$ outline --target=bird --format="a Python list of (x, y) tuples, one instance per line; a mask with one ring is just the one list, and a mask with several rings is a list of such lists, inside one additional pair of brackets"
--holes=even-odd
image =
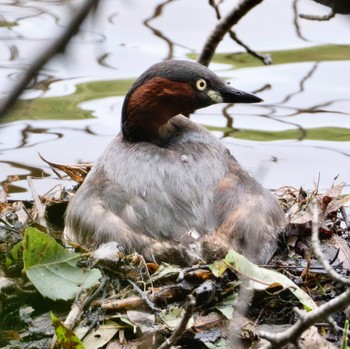
[(95, 163), (92, 169), (69, 203), (65, 215), (64, 233), (67, 239), (92, 249), (109, 242), (115, 242), (127, 253), (137, 252), (147, 260), (158, 263), (165, 262), (188, 266), (204, 262), (208, 263), (224, 257), (231, 248), (242, 254), (255, 263), (262, 264), (268, 261), (275, 250), (279, 235), (286, 226), (285, 215), (276, 198), (245, 170), (220, 140), (204, 127), (190, 120), (188, 115), (198, 109), (219, 103), (254, 103), (262, 101), (259, 97), (234, 88), (208, 68), (196, 62), (183, 60), (167, 60), (153, 65), (136, 80), (125, 96), (121, 114), (121, 131), (111, 142)]

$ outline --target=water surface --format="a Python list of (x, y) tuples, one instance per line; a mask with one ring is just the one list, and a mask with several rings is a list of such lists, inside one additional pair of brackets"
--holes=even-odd
[[(276, 64), (268, 67), (244, 55), (232, 55), (243, 50), (227, 37), (219, 44), (218, 55), (210, 67), (237, 88), (257, 93), (266, 102), (256, 105), (213, 106), (199, 111), (191, 118), (212, 130), (229, 148), (238, 160), (267, 187), (272, 189), (286, 185), (301, 186), (312, 189), (315, 182), (319, 180), (321, 189), (332, 186), (334, 178), (350, 183), (350, 87), (350, 49), (346, 46), (338, 47), (329, 45), (349, 45), (350, 16), (338, 15), (329, 22), (313, 22), (297, 19), (293, 6), (293, 1), (265, 0), (243, 19), (235, 29), (238, 36), (253, 48), (265, 52), (271, 52)], [(16, 175), (21, 179), (10, 187), (10, 198), (30, 198), (25, 180), (28, 175), (40, 178), (34, 182), (39, 193), (43, 194), (57, 184), (70, 186), (71, 182), (61, 181), (39, 157), (38, 152), (52, 162), (68, 163), (93, 162), (119, 130), (120, 112), (125, 92), (135, 78), (150, 65), (167, 58), (187, 59), (197, 56), (216, 22), (215, 13), (204, 0), (144, 1), (103, 0), (95, 16), (87, 21), (64, 55), (57, 56), (49, 63), (23, 96), (23, 100), (0, 126), (0, 181), (5, 181), (9, 176)], [(2, 16), (0, 30), (0, 95), (6, 94), (21, 73), (43, 48), (61, 31), (78, 1), (68, 4), (64, 1), (28, 1), (20, 2), (13, 0), (0, 5)], [(309, 0), (297, 1), (297, 12), (324, 15), (328, 9)], [(229, 9), (233, 2), (227, 0), (222, 7), (223, 13)]]

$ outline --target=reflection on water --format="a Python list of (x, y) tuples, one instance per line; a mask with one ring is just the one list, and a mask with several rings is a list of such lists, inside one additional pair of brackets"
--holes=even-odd
[[(0, 182), (12, 175), (18, 175), (21, 180), (10, 186), (12, 198), (29, 197), (25, 179), (28, 175), (46, 179), (34, 182), (38, 190), (42, 194), (58, 183), (71, 184), (57, 179), (48, 167), (39, 159), (38, 152), (49, 160), (58, 163), (92, 162), (96, 159), (111, 139), (119, 130), (119, 117), (124, 95), (132, 80), (150, 65), (165, 58), (187, 58), (188, 54), (199, 53), (207, 36), (214, 27), (216, 20), (214, 10), (200, 0), (128, 1), (105, 0), (100, 6), (95, 16), (89, 19), (63, 56), (54, 58), (31, 85), (25, 96), (26, 100), (16, 110), (17, 121), (0, 125)], [(348, 82), (350, 78), (350, 57), (339, 53), (337, 57), (344, 61), (325, 61), (312, 54), (295, 61), (290, 50), (292, 64), (284, 64), (235, 69), (228, 65), (212, 64), (211, 68), (240, 89), (255, 92), (266, 101), (258, 105), (230, 105), (214, 106), (197, 112), (192, 118), (206, 126), (221, 138), (242, 164), (257, 176), (267, 187), (274, 188), (285, 185), (301, 186), (312, 188), (314, 180), (321, 174), (321, 188), (330, 186), (339, 173), (339, 179), (350, 183), (350, 167), (348, 163), (350, 152), (350, 97)], [(0, 31), (0, 94), (5, 94), (21, 73), (42, 49), (66, 24), (74, 5), (63, 1), (33, 1), (29, 3), (13, 1), (1, 6)], [(349, 44), (348, 35), (350, 22), (347, 16), (338, 16), (328, 23), (309, 22), (296, 18), (296, 1), (265, 0), (235, 27), (237, 34), (253, 48), (266, 52), (332, 42)], [(320, 7), (311, 1), (298, 1), (298, 12), (319, 13)], [(226, 37), (218, 48), (220, 52), (240, 51), (239, 47)], [(222, 13), (228, 10), (233, 3), (227, 1), (222, 4)], [(280, 15), (271, 16), (271, 6)], [(38, 100), (30, 99), (39, 96), (45, 97)]]

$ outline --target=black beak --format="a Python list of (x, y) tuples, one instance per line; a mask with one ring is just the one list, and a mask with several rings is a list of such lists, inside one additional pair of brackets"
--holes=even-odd
[(224, 88), (219, 91), (224, 103), (255, 103), (263, 101), (262, 99), (252, 94), (248, 93), (235, 89), (228, 85), (227, 84)]

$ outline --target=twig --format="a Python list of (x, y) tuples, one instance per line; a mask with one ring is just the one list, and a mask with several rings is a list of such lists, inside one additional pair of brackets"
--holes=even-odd
[(101, 306), (101, 308), (108, 309), (119, 310), (132, 309), (136, 309), (142, 306), (143, 302), (142, 298), (138, 296), (134, 296), (128, 298), (117, 300), (111, 302), (101, 303), (100, 301), (96, 301), (92, 302), (92, 306)]
[(91, 9), (97, 6), (99, 0), (86, 0), (82, 2), (81, 7), (72, 19), (67, 27), (61, 35), (50, 45), (47, 48), (38, 58), (37, 56), (31, 65), (24, 75), (11, 91), (7, 97), (2, 102), (0, 106), (0, 118), (4, 116), (6, 112), (10, 109), (31, 81), (39, 72), (48, 61), (58, 52), (63, 52), (70, 39), (75, 35), (83, 21), (87, 16)]
[[(77, 295), (69, 313), (64, 322), (64, 324), (67, 328), (72, 329), (79, 320), (81, 317), (86, 301), (89, 297), (89, 293), (85, 290), (83, 291)], [(54, 335), (52, 339), (50, 344), (49, 349), (53, 349), (55, 347), (57, 339), (56, 335)]]
[(45, 227), (47, 227), (47, 223), (45, 217), (45, 208), (42, 204), (40, 200), (39, 196), (34, 187), (34, 185), (31, 177), (29, 176), (28, 175), (27, 179), (31, 192), (34, 202), (38, 215), (37, 219), (38, 219), (39, 224)]
[(310, 15), (300, 14), (299, 17), (303, 19), (311, 20), (316, 21), (328, 21), (334, 17), (335, 17), (336, 13), (334, 10), (330, 10), (332, 11), (327, 15), (321, 16), (314, 15)]
[(135, 291), (141, 296), (142, 300), (144, 300), (151, 310), (155, 312), (159, 313), (162, 311), (154, 305), (154, 304), (149, 298), (132, 280), (128, 279), (127, 281), (131, 284)]
[(170, 337), (157, 348), (160, 349), (167, 349), (171, 347), (173, 345), (179, 340), (186, 330), (187, 325), (189, 321), (193, 314), (196, 303), (195, 297), (193, 295), (189, 295), (187, 298), (187, 302), (185, 310), (185, 313), (181, 321), (176, 328)]
[(293, 11), (294, 17), (293, 21), (296, 31), (297, 35), (301, 40), (306, 41), (310, 41), (306, 39), (302, 33), (301, 30), (299, 23), (299, 19), (298, 10), (297, 4), (298, 0), (294, 0), (293, 3)]
[(85, 306), (89, 305), (96, 297), (98, 295), (103, 291), (104, 296), (102, 297), (105, 298), (105, 294), (106, 287), (108, 283), (110, 278), (107, 276), (103, 276), (102, 280), (101, 280), (100, 284), (96, 290), (88, 297), (85, 302)]
[(325, 303), (317, 309), (310, 312), (304, 315), (291, 327), (287, 330), (283, 332), (274, 334), (263, 331), (262, 330), (259, 334), (260, 337), (269, 341), (271, 341), (260, 349), (264, 349), (281, 348), (284, 344), (291, 343), (295, 343), (300, 337), (304, 331), (317, 322), (328, 317), (328, 315), (344, 308), (350, 303), (350, 291), (349, 289), (335, 298)]
[(341, 214), (344, 221), (346, 227), (349, 232), (350, 229), (350, 223), (345, 209), (344, 206), (341, 206), (340, 209)]
[(208, 66), (213, 56), (218, 45), (223, 38), (226, 33), (230, 30), (233, 25), (237, 24), (240, 19), (253, 8), (264, 0), (244, 0), (239, 3), (238, 6), (228, 13), (228, 15), (220, 20), (214, 30), (209, 37), (206, 42), (199, 58), (198, 62), (206, 66)]

